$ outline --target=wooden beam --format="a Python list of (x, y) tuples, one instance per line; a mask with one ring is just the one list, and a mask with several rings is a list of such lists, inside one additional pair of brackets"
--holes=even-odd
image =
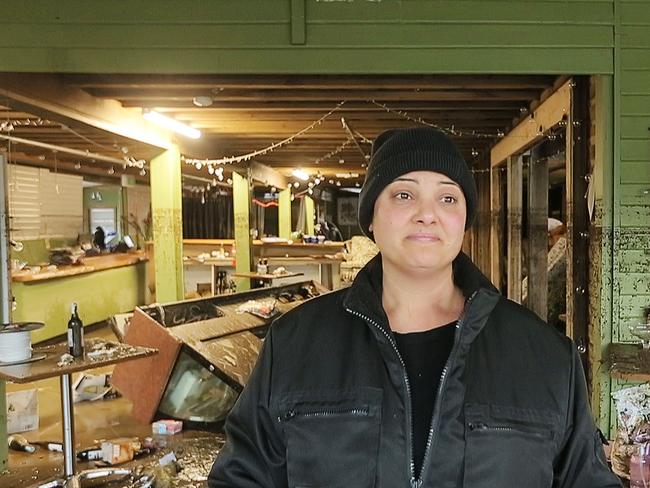
[(528, 308), (537, 314), (543, 320), (547, 319), (548, 308), (547, 304), (548, 292), (547, 265), (548, 243), (548, 170), (546, 158), (540, 157), (536, 146), (532, 152), (528, 169), (528, 274), (528, 298), (527, 302)]
[(523, 174), (521, 157), (515, 156), (509, 156), (507, 170), (508, 183), (507, 188), (507, 197), (508, 247), (507, 251), (508, 263), (508, 298), (517, 302), (521, 303), (521, 283), (522, 279), (521, 264), (522, 257), (521, 242), (522, 218), (522, 204), (523, 197), (522, 186)]
[(589, 107), (589, 80), (585, 77), (576, 77), (572, 100), (572, 110), (567, 124), (566, 139), (567, 168), (566, 173), (566, 199), (567, 239), (566, 270), (567, 274), (566, 289), (567, 293), (566, 328), (567, 333), (576, 343), (588, 375), (590, 366), (588, 362), (589, 330), (588, 316), (589, 312), (589, 257), (588, 240), (590, 219), (589, 219), (586, 198), (588, 183), (585, 177), (589, 172), (589, 136), (590, 130)]
[(287, 187), (288, 181), (286, 177), (274, 169), (266, 165), (254, 161), (249, 164), (251, 174), (251, 178), (256, 181), (260, 182), (269, 187), (274, 186), (279, 189), (283, 189)]
[(499, 289), (501, 288), (501, 267), (503, 262), (501, 241), (503, 234), (503, 230), (501, 224), (502, 202), (501, 185), (501, 168), (492, 168), (490, 175), (490, 273), (490, 277), (493, 284)]
[(80, 89), (68, 87), (53, 75), (5, 74), (0, 73), (0, 93), (3, 97), (13, 100), (12, 107), (46, 118), (53, 118), (64, 123), (74, 125), (79, 123), (91, 126), (163, 149), (172, 147), (170, 132), (162, 130), (143, 119), (140, 111), (125, 109), (117, 101), (97, 99)]
[(543, 89), (553, 83), (554, 75), (484, 75), (479, 77), (456, 75), (409, 75), (405, 76), (365, 75), (361, 76), (339, 75), (298, 76), (276, 75), (248, 76), (234, 75), (121, 75), (67, 74), (62, 76), (66, 84), (82, 88), (104, 87), (108, 88), (135, 87), (158, 89), (160, 88), (189, 87), (208, 89), (219, 88), (227, 89), (244, 87), (260, 89), (285, 88), (293, 87), (299, 89), (330, 88), (347, 89), (353, 87), (359, 89), (418, 89), (466, 88), (500, 89), (533, 88)]
[(571, 90), (570, 81), (566, 83), (537, 108), (534, 112), (523, 120), (492, 148), (491, 155), (491, 165), (495, 167), (501, 165), (509, 156), (520, 153), (533, 145), (543, 137), (543, 133), (560, 122), (570, 111), (571, 100), (570, 96)]

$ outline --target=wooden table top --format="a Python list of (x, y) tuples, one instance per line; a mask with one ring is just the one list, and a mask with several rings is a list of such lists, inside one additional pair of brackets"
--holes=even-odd
[(77, 358), (71, 363), (59, 366), (62, 354), (69, 352), (67, 343), (61, 343), (49, 346), (34, 347), (33, 356), (45, 353), (46, 357), (41, 360), (16, 365), (0, 367), (0, 379), (16, 383), (25, 383), (63, 375), (126, 361), (147, 357), (158, 353), (157, 349), (135, 346), (98, 339), (85, 340), (85, 354), (83, 358)]
[(243, 277), (252, 279), (267, 280), (271, 280), (292, 277), (305, 275), (301, 272), (292, 272), (280, 274), (261, 274), (250, 272), (248, 273), (244, 272), (240, 273), (234, 273), (234, 276), (239, 277)]

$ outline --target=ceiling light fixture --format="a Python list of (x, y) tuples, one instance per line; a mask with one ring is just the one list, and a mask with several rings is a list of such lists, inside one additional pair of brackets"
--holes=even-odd
[(161, 126), (180, 134), (193, 139), (197, 139), (201, 137), (201, 132), (198, 130), (188, 125), (166, 116), (159, 113), (154, 110), (144, 110), (143, 117), (147, 120)]
[(303, 181), (305, 181), (309, 179), (309, 174), (303, 170), (301, 169), (297, 169), (293, 170), (292, 175), (299, 179)]
[(208, 107), (212, 105), (214, 101), (212, 97), (210, 96), (197, 96), (193, 98), (193, 104), (198, 107)]

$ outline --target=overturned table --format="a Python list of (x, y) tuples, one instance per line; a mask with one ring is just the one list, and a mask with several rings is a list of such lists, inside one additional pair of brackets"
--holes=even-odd
[[(33, 357), (45, 355), (44, 359), (17, 365), (0, 367), (0, 379), (16, 383), (27, 383), (53, 377), (60, 376), (63, 429), (64, 480), (59, 480), (49, 483), (43, 486), (62, 486), (67, 483), (71, 486), (78, 486), (78, 478), (76, 472), (76, 456), (75, 451), (72, 373), (137, 359), (157, 354), (157, 349), (129, 345), (98, 339), (91, 339), (85, 342), (85, 354), (83, 358), (77, 358), (67, 363), (61, 363), (61, 356), (69, 351), (67, 343), (62, 343), (50, 346), (34, 347)], [(101, 469), (97, 474), (115, 474)], [(87, 478), (97, 477), (90, 474), (93, 470), (89, 470)]]

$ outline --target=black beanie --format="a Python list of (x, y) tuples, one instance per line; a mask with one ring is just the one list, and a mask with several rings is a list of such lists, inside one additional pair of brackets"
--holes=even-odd
[(361, 229), (369, 238), (373, 237), (369, 227), (372, 222), (376, 200), (385, 187), (398, 177), (413, 171), (431, 171), (446, 175), (460, 186), (466, 199), (466, 217), (465, 230), (470, 227), (474, 219), (477, 202), (477, 191), (472, 173), (452, 140), (440, 130), (427, 127), (416, 127), (401, 129), (391, 129), (380, 134), (373, 143), (371, 158), (359, 199), (358, 216)]

